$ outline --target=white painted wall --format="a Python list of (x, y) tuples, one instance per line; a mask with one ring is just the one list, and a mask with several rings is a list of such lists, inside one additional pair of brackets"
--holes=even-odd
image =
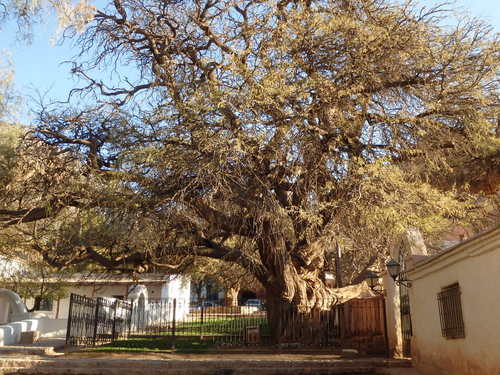
[(0, 288), (0, 324), (11, 322), (14, 316), (19, 315), (26, 314), (27, 310), (25, 305), (22, 301), (20, 297), (15, 292), (6, 289)]
[[(410, 299), (413, 329), (412, 348), (414, 364), (417, 369), (427, 375), (500, 375), (500, 226), (497, 229), (465, 242), (438, 256), (426, 261), (418, 263), (408, 274), (413, 286), (410, 290)], [(441, 289), (458, 282), (460, 286), (463, 319), (465, 328), (465, 339), (447, 339), (442, 337), (437, 296)]]
[(403, 352), (402, 347), (401, 319), (400, 308), (399, 287), (395, 284), (393, 279), (386, 273), (382, 277), (383, 282), (381, 282), (386, 293), (385, 298), (386, 309), (387, 327), (388, 343), (390, 355), (394, 357), (401, 357)]
[(165, 277), (166, 283), (162, 284), (161, 295), (161, 299), (176, 299), (176, 319), (184, 319), (189, 313), (190, 296), (191, 292), (190, 287), (190, 278), (186, 276), (178, 275), (170, 275)]
[[(52, 318), (67, 319), (69, 312), (70, 293), (91, 297), (103, 297), (122, 296), (126, 299), (128, 294), (128, 290), (133, 283), (122, 283), (124, 284), (112, 285), (96, 285), (95, 287), (91, 285), (77, 286), (72, 286), (67, 289), (67, 297), (63, 298), (59, 300), (59, 312), (57, 315), (57, 300), (54, 300), (52, 311), (42, 311), (43, 313)], [(158, 295), (160, 294), (160, 286), (154, 285), (151, 286), (147, 285), (148, 291), (151, 289), (155, 290)], [(26, 304), (30, 307), (33, 303), (33, 300), (28, 300)]]
[(0, 326), (0, 346), (14, 345), (20, 342), (21, 334), (22, 332), (33, 331), (39, 331), (42, 337), (65, 337), (67, 324), (67, 319), (53, 319), (46, 317), (35, 317), (33, 318), (11, 323)]
[(161, 292), (161, 298), (174, 298), (189, 301), (190, 297), (190, 278), (186, 276), (178, 275), (170, 275), (165, 277), (166, 283), (162, 285)]
[[(41, 311), (51, 318), (68, 319), (70, 295), (72, 293), (92, 297), (101, 297), (124, 296), (126, 298), (133, 283), (131, 282), (112, 285), (95, 285), (72, 286), (67, 289), (67, 297), (59, 300), (59, 312), (57, 316), (57, 300), (54, 300), (52, 311)], [(189, 302), (190, 290), (190, 281), (189, 277), (173, 275), (165, 277), (165, 283), (144, 283), (147, 289), (148, 294), (148, 298), (152, 299), (167, 298), (177, 298), (179, 301), (184, 300)], [(33, 300), (25, 301), (29, 308), (33, 304)]]
[[(99, 285), (95, 286), (91, 285), (75, 286), (68, 288), (68, 297), (58, 300), (54, 300), (52, 311), (44, 311), (42, 312), (45, 317), (36, 317), (32, 319), (27, 319), (0, 326), (0, 346), (5, 345), (10, 345), (19, 342), (21, 332), (33, 330), (40, 330), (42, 337), (64, 337), (66, 329), (69, 310), (70, 293), (94, 297), (128, 296), (128, 290), (133, 283), (122, 283), (113, 285)], [(145, 283), (150, 298), (177, 298), (176, 319), (182, 319), (189, 311), (190, 279), (182, 276), (166, 276), (164, 284), (156, 283)], [(2, 303), (1, 294), (0, 297), (0, 318), (4, 314), (9, 314), (10, 310), (6, 310), (6, 303)], [(32, 306), (33, 300), (27, 300), (27, 305)], [(153, 315), (150, 319), (154, 319)]]

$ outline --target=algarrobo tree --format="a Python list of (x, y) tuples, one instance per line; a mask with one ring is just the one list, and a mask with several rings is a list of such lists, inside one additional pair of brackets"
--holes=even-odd
[(191, 278), (191, 285), (196, 284), (198, 291), (200, 297), (201, 287), (206, 281), (213, 281), (223, 289), (225, 295), (224, 300), (226, 306), (238, 306), (238, 296), (241, 289), (259, 290), (263, 287), (257, 281), (248, 270), (244, 269), (235, 263), (230, 263), (218, 260), (207, 258), (199, 258), (187, 272)]
[[(51, 252), (50, 248), (38, 247), (46, 258), (59, 262), (66, 256), (73, 262), (92, 260), (110, 268), (174, 267), (172, 258), (208, 257), (236, 263), (252, 273), (266, 290), (273, 337), (286, 337), (286, 322), (281, 321), (284, 311), (303, 313), (329, 308), (346, 297), (346, 291), (326, 288), (323, 269), (336, 242), (365, 267), (385, 255), (392, 241), (409, 227), (416, 227), (429, 236), (453, 224), (480, 218), (483, 208), (468, 194), (466, 183), (497, 183), (499, 160), (498, 89), (499, 43), (488, 27), (476, 21), (461, 20), (455, 28), (439, 26), (444, 14), (437, 8), (420, 10), (412, 1), (401, 4), (383, 0), (265, 1), (198, 0), (182, 1), (116, 0), (98, 12), (78, 40), (84, 53), (92, 51), (94, 59), (74, 65), (73, 72), (90, 83), (82, 92), (95, 94), (100, 103), (95, 109), (43, 111), (31, 142), (41, 141), (60, 151), (36, 156), (41, 160), (50, 158), (51, 173), (78, 177), (53, 184), (43, 170), (24, 181), (24, 190), (44, 182), (44, 194), (24, 204), (25, 209), (2, 211), (4, 225), (20, 225), (53, 216), (69, 206), (110, 216), (126, 211), (130, 233), (142, 235), (143, 241), (82, 245), (77, 252)], [(93, 67), (125, 63), (137, 68), (138, 76), (118, 88), (91, 77)]]

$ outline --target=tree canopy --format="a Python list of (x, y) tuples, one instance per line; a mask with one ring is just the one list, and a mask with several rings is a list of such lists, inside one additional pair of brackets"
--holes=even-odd
[[(484, 23), (464, 17), (454, 26), (443, 26), (443, 19), (449, 15), (442, 7), (425, 8), (412, 1), (360, 0), (279, 1), (275, 0), (194, 0), (190, 1), (114, 0), (98, 11), (77, 40), (82, 52), (72, 71), (89, 84), (71, 94), (93, 99), (95, 107), (44, 107), (34, 130), (24, 143), (25, 172), (8, 198), (19, 207), (0, 211), (3, 226), (26, 225), (70, 212), (77, 217), (85, 217), (85, 227), (69, 246), (55, 247), (47, 241), (36, 249), (54, 263), (93, 261), (110, 268), (145, 270), (153, 266), (176, 270), (198, 256), (233, 262), (247, 270), (265, 287), (272, 316), (287, 305), (302, 311), (330, 306), (342, 297), (342, 293), (325, 287), (324, 272), (335, 246), (339, 243), (352, 263), (352, 276), (384, 258), (395, 240), (411, 226), (431, 237), (456, 224), (486, 225), (485, 213), (498, 205), (498, 197), (481, 193), (497, 190), (500, 162), (498, 74), (500, 61), (499, 37)], [(121, 86), (105, 82), (93, 73), (113, 65), (122, 79)], [(80, 233), (99, 233), (106, 226), (114, 235), (87, 237), (89, 242), (81, 241)], [(119, 73), (125, 63), (137, 73), (128, 79)]]

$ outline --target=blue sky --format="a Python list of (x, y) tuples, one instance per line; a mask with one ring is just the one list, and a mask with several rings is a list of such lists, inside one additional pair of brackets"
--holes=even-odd
[[(55, 19), (49, 19), (48, 21), (34, 28), (34, 37), (31, 45), (16, 41), (17, 31), (15, 24), (4, 24), (0, 32), (0, 51), (8, 51), (15, 66), (15, 86), (18, 92), (26, 96), (38, 97), (39, 95), (43, 96), (48, 100), (64, 100), (70, 88), (75, 87), (76, 83), (70, 73), (70, 65), (62, 63), (74, 55), (76, 51), (69, 43), (65, 43), (61, 46), (55, 46), (51, 43), (56, 27)], [(483, 19), (495, 27), (496, 32), (500, 32), (500, 0), (457, 0), (457, 5), (467, 10), (472, 15)], [(431, 4), (440, 2), (436, 0), (421, 0), (421, 4)], [(23, 121), (29, 119), (23, 115)]]

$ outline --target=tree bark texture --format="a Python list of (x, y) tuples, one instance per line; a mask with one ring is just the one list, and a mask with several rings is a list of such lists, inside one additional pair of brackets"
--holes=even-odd
[(225, 291), (225, 305), (229, 307), (238, 306), (238, 296), (240, 289), (239, 287), (227, 287)]

